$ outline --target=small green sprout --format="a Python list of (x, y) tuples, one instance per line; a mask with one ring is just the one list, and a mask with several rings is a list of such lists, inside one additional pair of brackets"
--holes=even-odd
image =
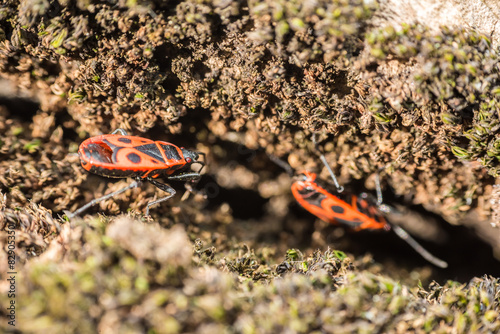
[(40, 148), (41, 144), (41, 140), (39, 139), (35, 139), (30, 142), (25, 144), (23, 148), (30, 153), (34, 153), (35, 152)]
[(470, 158), (471, 156), (471, 154), (466, 149), (456, 146), (452, 146), (452, 148), (451, 149), (453, 154), (459, 158), (466, 159)]
[(338, 250), (334, 250), (333, 252), (336, 257), (341, 260), (345, 260), (343, 259), (347, 258), (347, 255), (343, 252)]
[(68, 33), (67, 29), (64, 29), (60, 31), (59, 34), (54, 37), (50, 44), (54, 49), (59, 49), (62, 45)]

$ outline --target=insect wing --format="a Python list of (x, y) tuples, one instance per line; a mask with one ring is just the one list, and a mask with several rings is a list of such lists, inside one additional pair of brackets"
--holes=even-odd
[(342, 218), (345, 214), (348, 204), (344, 201), (321, 188), (308, 186), (303, 188), (296, 184), (295, 183), (292, 187), (292, 192), (298, 203), (308, 211), (322, 220), (334, 224), (342, 223), (352, 228), (356, 228), (362, 223), (359, 221), (351, 221)]
[(319, 218), (327, 222), (334, 224), (340, 223), (356, 230), (367, 229), (377, 229), (384, 228), (387, 224), (384, 218), (378, 212), (377, 208), (367, 201), (347, 192), (339, 193), (332, 187), (319, 180), (315, 180), (315, 182), (295, 182), (292, 186), (292, 193), (301, 206)]
[[(137, 175), (157, 170), (168, 170), (166, 174), (170, 174), (185, 165), (185, 161), (179, 148), (172, 144), (164, 142), (157, 142), (140, 137), (117, 135), (105, 135), (90, 138), (82, 143), (79, 151), (83, 167), (90, 171), (101, 175), (121, 177)], [(163, 154), (165, 146), (169, 146), (170, 155), (180, 159), (170, 159)], [(177, 152), (176, 156), (173, 152)]]

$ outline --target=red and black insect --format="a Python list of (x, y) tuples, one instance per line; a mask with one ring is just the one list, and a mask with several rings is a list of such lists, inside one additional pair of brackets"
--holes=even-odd
[[(422, 256), (431, 263), (445, 269), (448, 265), (445, 261), (441, 260), (430, 253), (425, 249), (403, 229), (396, 225), (390, 224), (385, 218), (383, 214), (396, 210), (383, 203), (379, 177), (376, 177), (377, 202), (368, 194), (364, 193), (359, 196), (346, 192), (339, 184), (332, 170), (328, 164), (325, 157), (321, 154), (320, 158), (328, 170), (335, 184), (335, 188), (330, 184), (317, 178), (317, 174), (307, 171), (302, 171), (296, 177), (291, 187), (292, 193), (298, 203), (308, 211), (320, 219), (333, 224), (342, 224), (357, 231), (366, 229), (371, 230), (383, 230), (388, 231), (392, 229), (400, 238), (404, 240)], [(287, 170), (289, 174), (293, 174), (293, 170), (289, 165), (275, 157), (271, 157), (273, 161)]]
[(316, 174), (308, 171), (301, 171), (291, 186), (292, 193), (300, 205), (319, 218), (327, 222), (334, 224), (342, 224), (357, 231), (367, 229), (376, 230), (381, 229), (389, 231), (390, 227), (385, 218), (374, 204), (370, 202), (366, 193), (359, 196), (343, 191), (333, 190), (329, 184), (318, 179)]
[[(135, 136), (130, 136), (122, 129), (118, 129), (111, 134), (103, 135), (90, 138), (81, 143), (78, 153), (80, 157), (83, 168), (90, 172), (103, 176), (113, 178), (125, 178), (130, 177), (135, 180), (126, 187), (117, 191), (94, 200), (85, 205), (69, 215), (70, 218), (79, 214), (95, 204), (141, 185), (143, 181), (147, 181), (170, 195), (148, 203), (145, 214), (149, 216), (149, 210), (151, 206), (167, 200), (176, 194), (175, 189), (156, 180), (161, 176), (168, 180), (185, 181), (198, 180), (205, 163), (197, 160), (202, 153), (188, 150), (167, 142), (157, 141)], [(190, 170), (192, 164), (200, 164), (201, 168), (196, 172)]]

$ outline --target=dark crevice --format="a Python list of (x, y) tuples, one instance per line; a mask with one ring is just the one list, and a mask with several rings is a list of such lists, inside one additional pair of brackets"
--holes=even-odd
[(256, 190), (246, 189), (238, 187), (228, 189), (218, 185), (215, 179), (209, 175), (204, 175), (196, 187), (199, 190), (203, 190), (206, 194), (208, 203), (205, 209), (210, 210), (216, 210), (221, 204), (226, 203), (230, 206), (233, 218), (245, 220), (252, 219), (259, 219), (263, 217), (265, 212), (264, 208), (268, 200), (260, 196)]
[(10, 97), (0, 96), (0, 105), (4, 106), (11, 112), (9, 117), (16, 118), (28, 122), (32, 122), (32, 118), (38, 112), (40, 105), (36, 100), (35, 102), (32, 98), (14, 97)]

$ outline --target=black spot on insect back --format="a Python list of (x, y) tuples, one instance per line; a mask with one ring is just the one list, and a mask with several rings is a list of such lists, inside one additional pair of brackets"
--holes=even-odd
[(131, 162), (136, 163), (140, 163), (141, 161), (141, 157), (135, 153), (130, 153), (126, 155), (128, 156), (127, 157)]
[(123, 137), (121, 137), (117, 139), (117, 141), (128, 144), (132, 142), (129, 138)]
[(343, 214), (345, 210), (344, 209), (344, 208), (340, 206), (334, 206), (336, 205), (332, 206), (331, 207), (332, 211), (339, 214)]

